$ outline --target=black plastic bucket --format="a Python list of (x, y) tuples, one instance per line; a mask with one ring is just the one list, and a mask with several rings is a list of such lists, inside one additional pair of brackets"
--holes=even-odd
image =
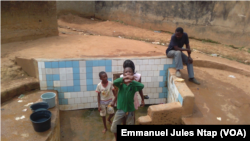
[(39, 103), (35, 103), (30, 106), (30, 109), (34, 112), (44, 110), (48, 110), (49, 108), (49, 106), (47, 102), (37, 102)]
[(52, 115), (50, 111), (46, 110), (41, 110), (43, 111), (37, 111), (33, 113), (30, 115), (30, 119), (32, 123), (33, 127), (36, 132), (43, 132), (48, 130), (49, 128), (50, 130), (51, 124), (51, 117)]

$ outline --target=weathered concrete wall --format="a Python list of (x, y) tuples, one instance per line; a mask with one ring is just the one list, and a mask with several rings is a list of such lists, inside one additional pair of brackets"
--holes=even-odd
[(113, 2), (109, 1), (107, 2), (101, 1), (103, 2), (95, 2), (95, 11), (96, 9), (95, 17), (102, 19), (115, 20), (120, 20), (128, 24), (140, 27), (156, 30), (160, 30), (174, 32), (177, 26), (183, 27), (185, 32), (187, 32), (190, 36), (198, 38), (209, 39), (217, 41), (221, 43), (227, 44), (231, 44), (237, 46), (249, 46), (250, 38), (250, 2), (247, 1), (243, 2), (218, 2), (210, 1), (212, 2), (192, 1), (179, 2), (163, 1), (153, 1), (141, 2), (131, 1), (125, 2), (119, 1)]
[(53, 36), (57, 36), (58, 34), (58, 28), (56, 14), (56, 2), (54, 1), (23, 1), (25, 2), (19, 1), (1, 1), (1, 30), (2, 34), (1, 39), (2, 43), (6, 43), (16, 41), (20, 41), (40, 38), (43, 37)]
[(57, 15), (69, 14), (69, 13), (78, 15), (84, 17), (94, 17), (95, 15), (95, 2), (93, 1), (58, 1), (56, 2), (57, 10)]

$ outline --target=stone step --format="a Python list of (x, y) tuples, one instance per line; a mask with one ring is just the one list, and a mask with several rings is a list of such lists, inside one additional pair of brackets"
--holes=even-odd
[(40, 88), (39, 81), (36, 79), (32, 77), (29, 78), (16, 80), (13, 80), (8, 82), (2, 83), (1, 88), (1, 101), (2, 103), (7, 101), (11, 99), (16, 96), (23, 94), (23, 93), (35, 90), (39, 90)]
[(182, 105), (178, 102), (172, 102), (174, 103), (169, 103), (165, 104), (155, 105), (149, 106), (148, 111), (148, 115), (144, 116), (138, 118), (138, 121), (140, 125), (155, 125), (178, 124), (176, 125), (181, 124), (181, 119), (183, 110)]

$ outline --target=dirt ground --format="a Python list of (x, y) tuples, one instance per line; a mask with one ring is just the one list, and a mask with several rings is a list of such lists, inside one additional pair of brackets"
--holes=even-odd
[[(111, 127), (107, 122), (107, 126), (108, 130), (105, 134), (101, 133), (104, 128), (103, 124), (102, 119), (98, 110), (97, 111), (97, 108), (93, 109), (80, 110), (64, 111), (60, 111), (60, 115), (61, 133), (61, 141), (70, 141), (68, 140), (75, 141), (98, 141), (102, 140), (103, 141), (110, 141), (114, 138), (114, 134), (110, 131), (110, 127)], [(143, 106), (145, 107), (139, 107), (135, 114), (136, 118), (137, 119), (139, 118), (138, 117), (146, 115), (147, 113), (148, 106)], [(138, 123), (138, 121), (136, 121), (136, 126)], [(108, 115), (105, 117), (108, 118)], [(113, 118), (110, 120), (113, 120), (114, 116)]]
[[(59, 32), (59, 36), (57, 37), (44, 38), (36, 40), (30, 41), (18, 42), (1, 45), (1, 81), (5, 82), (13, 80), (26, 78), (28, 76), (19, 66), (15, 65), (15, 56), (32, 57), (47, 57), (54, 58), (58, 57), (63, 58), (69, 58), (73, 57), (75, 58), (103, 56), (102, 57), (108, 56), (110, 57), (133, 56), (152, 56), (165, 55), (165, 51), (170, 40), (172, 34), (164, 32), (158, 33), (148, 29), (144, 29), (127, 25), (121, 22), (109, 21), (103, 21), (96, 19), (92, 20), (69, 14), (58, 18)], [(222, 57), (232, 60), (236, 60), (246, 64), (250, 64), (250, 54), (247, 48), (234, 48), (224, 45), (190, 39), (190, 45), (192, 49), (196, 49), (205, 53), (215, 53)], [(164, 43), (164, 45), (155, 45), (150, 42), (157, 42)], [(54, 51), (56, 50), (57, 54), (49, 53)], [(124, 38), (129, 39), (131, 40), (125, 40)], [(106, 37), (111, 36), (115, 38)]]
[[(195, 76), (201, 83), (201, 85), (196, 85), (188, 81), (188, 74), (186, 68), (181, 71), (183, 75), (182, 76), (185, 80), (186, 83), (195, 96), (195, 103), (193, 116), (190, 118), (185, 118), (184, 120), (186, 124), (225, 124), (229, 125), (234, 124), (250, 124), (249, 116), (250, 118), (250, 113), (246, 112), (250, 110), (250, 89), (249, 87), (250, 81), (249, 77), (246, 77), (243, 75), (231, 72), (214, 69), (205, 68), (199, 67), (194, 67)], [(232, 74), (235, 78), (228, 77)], [(221, 120), (216, 119), (221, 117)]]
[[(110, 21), (91, 20), (71, 15), (66, 15), (58, 19), (59, 29), (59, 36), (45, 38), (29, 41), (10, 43), (1, 45), (1, 76), (2, 86), (13, 83), (17, 80), (21, 80), (29, 77), (20, 67), (15, 64), (14, 57), (37, 58), (75, 58), (108, 57), (120, 57), (165, 56), (165, 51), (170, 40), (171, 34), (167, 33), (157, 33), (153, 31), (123, 24), (118, 22)], [(184, 119), (186, 123), (193, 124), (250, 124), (248, 118), (250, 115), (246, 111), (250, 111), (250, 87), (249, 89), (250, 80), (248, 76), (224, 70), (194, 67), (195, 76), (201, 83), (201, 85), (196, 85), (187, 81), (188, 77), (186, 70), (182, 70), (183, 77), (191, 90), (195, 96), (195, 104), (193, 117)], [(112, 133), (108, 132), (105, 135), (101, 134), (102, 128), (102, 123), (97, 111), (83, 110), (60, 112), (61, 132), (61, 140), (68, 140), (69, 138), (73, 140), (111, 140), (113, 137)], [(240, 69), (250, 71), (250, 65), (245, 65), (250, 63), (250, 53), (247, 52), (247, 48), (239, 48), (235, 49), (221, 44), (217, 44), (190, 39), (190, 45), (192, 49), (198, 49), (190, 54), (194, 60), (207, 60), (224, 64)], [(214, 53), (219, 54), (219, 57), (212, 57), (203, 53)], [(155, 45), (150, 42), (157, 41), (166, 45)], [(142, 110), (137, 116), (146, 115), (146, 110)], [(244, 63), (231, 61), (235, 59)], [(236, 78), (227, 77), (233, 74)], [(221, 121), (216, 119), (220, 117)], [(93, 115), (90, 119), (89, 115)]]

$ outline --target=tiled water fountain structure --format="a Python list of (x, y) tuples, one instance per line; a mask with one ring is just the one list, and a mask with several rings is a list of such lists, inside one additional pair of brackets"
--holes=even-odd
[[(57, 90), (59, 99), (60, 109), (65, 110), (69, 110), (89, 108), (97, 108), (97, 94), (95, 91), (97, 85), (100, 81), (99, 76), (99, 72), (103, 71), (107, 72), (108, 78), (111, 81), (113, 81), (113, 74), (123, 73), (123, 62), (127, 59), (74, 59), (66, 60), (68, 59), (49, 60), (37, 59), (38, 63), (39, 78), (40, 82), (40, 86), (41, 90)], [(143, 92), (151, 98), (145, 100), (145, 104), (157, 104), (169, 102), (180, 101), (182, 105), (182, 98), (178, 91), (173, 83), (169, 84), (165, 81), (170, 80), (169, 75), (168, 68), (172, 68), (175, 67), (173, 59), (164, 57), (152, 57), (148, 58), (139, 58), (131, 59), (135, 64), (136, 71), (142, 75), (142, 82), (144, 86)], [(172, 90), (168, 91), (168, 86)]]

